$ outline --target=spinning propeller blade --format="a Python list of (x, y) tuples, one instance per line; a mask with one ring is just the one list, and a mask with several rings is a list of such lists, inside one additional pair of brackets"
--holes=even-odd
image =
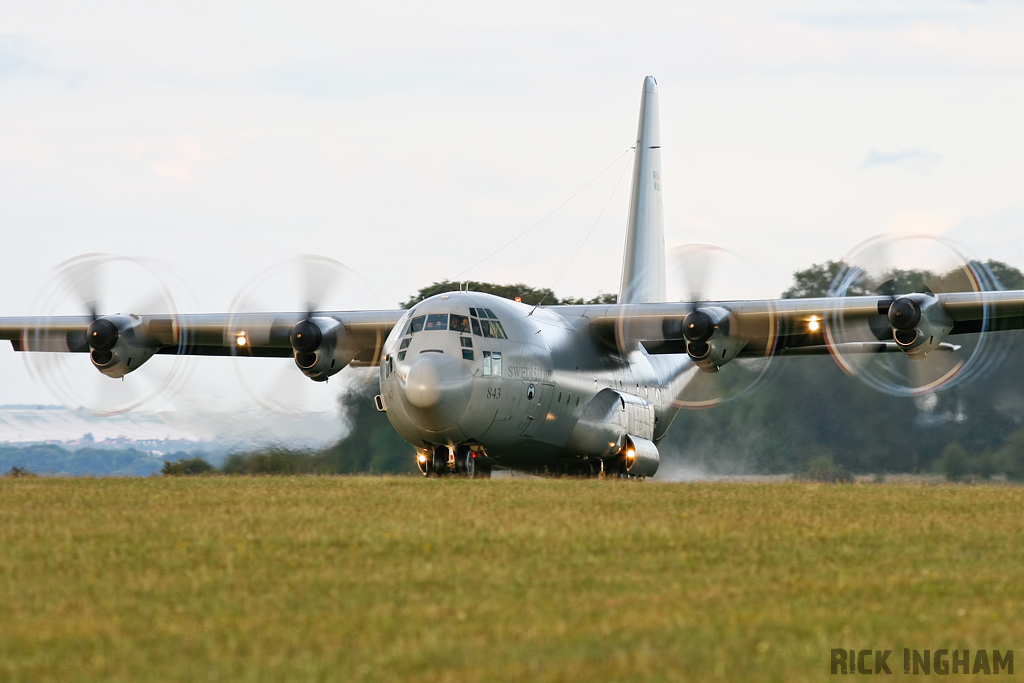
[(851, 353), (843, 350), (847, 342), (893, 341), (893, 327), (888, 315), (890, 307), (903, 295), (914, 293), (929, 294), (963, 291), (980, 291), (996, 288), (995, 278), (980, 264), (972, 263), (947, 241), (928, 235), (880, 236), (867, 240), (843, 257), (844, 266), (831, 285), (830, 295), (838, 297), (878, 294), (878, 315), (868, 319), (844, 317), (840, 309), (826, 321), (826, 339), (833, 357), (843, 370), (876, 389), (896, 396), (919, 396), (966, 380), (992, 364), (998, 342), (985, 335), (965, 335), (957, 339), (957, 350), (947, 347), (922, 354), (893, 353), (875, 354)]
[(97, 329), (91, 341), (85, 332), (69, 332), (59, 316), (82, 316), (95, 323), (110, 314), (158, 315), (172, 319), (172, 328), (177, 326), (178, 304), (187, 291), (185, 284), (166, 266), (157, 261), (94, 253), (73, 258), (58, 265), (38, 298), (37, 313), (44, 321), (26, 334), (24, 359), (31, 374), (44, 383), (64, 405), (102, 415), (118, 414), (151, 403), (159, 398), (168, 398), (181, 388), (189, 367), (182, 356), (172, 354), (151, 358), (146, 367), (118, 381), (102, 375), (90, 361), (89, 350), (97, 346), (112, 347), (117, 340), (116, 327), (112, 337), (97, 344), (97, 335), (105, 331)]
[[(234, 321), (242, 314), (271, 311), (303, 313), (307, 319), (327, 312), (377, 308), (376, 298), (367, 283), (349, 267), (333, 259), (316, 255), (300, 255), (262, 270), (240, 290), (231, 305), (229, 320)], [(253, 358), (234, 365), (238, 376), (247, 393), (263, 407), (282, 414), (297, 414), (335, 409), (337, 397), (341, 390), (342, 382), (314, 382), (302, 374), (293, 361), (277, 358)], [(232, 345), (235, 355), (247, 355), (248, 348)], [(229, 326), (232, 330), (237, 326), (232, 322)]]

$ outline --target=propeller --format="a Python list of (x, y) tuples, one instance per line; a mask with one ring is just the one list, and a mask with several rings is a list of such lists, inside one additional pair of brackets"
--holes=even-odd
[[(910, 344), (922, 319), (921, 305), (906, 294), (937, 294), (961, 291), (980, 291), (1000, 288), (996, 279), (985, 266), (969, 261), (951, 242), (928, 235), (883, 236), (873, 237), (859, 245), (843, 258), (844, 265), (831, 284), (830, 296), (841, 297), (878, 295), (877, 314), (868, 318), (845, 316), (840, 305), (825, 322), (825, 338), (833, 357), (844, 372), (887, 394), (899, 396), (921, 396), (942, 388), (953, 386), (977, 375), (997, 362), (999, 343), (988, 335), (959, 335), (956, 340), (928, 353), (856, 353), (859, 344), (897, 341)], [(986, 318), (981, 327), (986, 329), (990, 321)]]
[[(177, 334), (179, 301), (187, 295), (187, 286), (168, 266), (156, 261), (94, 252), (73, 258), (58, 265), (37, 298), (36, 314), (42, 321), (26, 333), (24, 360), (31, 375), (46, 385), (56, 398), (69, 407), (83, 409), (98, 415), (118, 414), (153, 403), (158, 399), (169, 400), (182, 386), (191, 368), (180, 355), (157, 355), (146, 362), (148, 366), (118, 380), (102, 375), (89, 359), (102, 365), (112, 359), (111, 351), (119, 341), (119, 328), (105, 316), (120, 314), (141, 316), (156, 315), (171, 321), (169, 335)], [(74, 316), (90, 322), (84, 334), (80, 331), (82, 322), (68, 326), (65, 316)]]
[[(691, 244), (670, 249), (667, 260), (668, 297), (688, 304), (688, 312), (681, 322), (679, 333), (685, 343), (688, 355), (694, 360), (696, 370), (690, 373), (684, 388), (674, 401), (677, 406), (687, 408), (708, 408), (749, 395), (766, 377), (775, 345), (777, 328), (774, 311), (769, 307), (757, 322), (747, 322), (745, 330), (728, 313), (728, 301), (748, 297), (761, 278), (752, 264), (734, 252), (713, 245)], [(713, 345), (721, 345), (728, 340), (738, 349), (746, 348), (757, 355), (749, 357), (731, 357), (722, 365), (712, 357)]]
[[(228, 339), (235, 356), (251, 356), (251, 344), (238, 344), (235, 337), (246, 314), (285, 311), (278, 324), (287, 329), (289, 342), (297, 353), (296, 362), (308, 363), (324, 339), (322, 329), (309, 319), (338, 311), (378, 308), (376, 298), (365, 280), (344, 264), (326, 257), (314, 255), (300, 255), (286, 261), (270, 266), (253, 277), (237, 294), (230, 307)], [(243, 387), (257, 404), (278, 413), (291, 415), (312, 412), (334, 411), (344, 382), (315, 382), (303, 375), (292, 359), (255, 357), (237, 361), (234, 366)], [(248, 330), (249, 339), (258, 343), (270, 330)]]

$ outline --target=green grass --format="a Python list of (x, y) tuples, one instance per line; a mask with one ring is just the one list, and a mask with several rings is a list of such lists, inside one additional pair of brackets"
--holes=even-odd
[(504, 479), (485, 481), (352, 477), (214, 477), (127, 479), (0, 479), (0, 681), (284, 681), (415, 681), (826, 680), (831, 647), (892, 649), (889, 666), (902, 679), (902, 649), (1024, 649), (1024, 488), (953, 485), (675, 484), (644, 482)]

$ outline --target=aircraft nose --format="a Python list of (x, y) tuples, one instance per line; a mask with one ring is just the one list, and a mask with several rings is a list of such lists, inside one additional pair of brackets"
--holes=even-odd
[(410, 365), (402, 387), (405, 398), (416, 421), (431, 431), (439, 431), (452, 426), (461, 418), (469, 404), (472, 388), (471, 375), (468, 368), (460, 361), (441, 353), (428, 352), (416, 356)]

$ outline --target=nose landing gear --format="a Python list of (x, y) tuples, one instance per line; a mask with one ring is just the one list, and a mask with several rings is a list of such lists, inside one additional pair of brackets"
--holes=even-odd
[(491, 472), (491, 467), (484, 454), (479, 448), (466, 444), (460, 445), (437, 445), (430, 451), (417, 451), (417, 466), (424, 476), (458, 475), (470, 478), (490, 478)]

